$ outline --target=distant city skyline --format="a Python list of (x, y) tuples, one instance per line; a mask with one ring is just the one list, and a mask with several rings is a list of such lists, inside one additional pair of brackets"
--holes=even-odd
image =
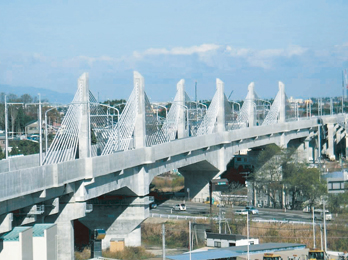
[(14, 86), (43, 88), (64, 93), (76, 93), (77, 79), (84, 71), (90, 74), (90, 89), (95, 95), (99, 92), (100, 100), (128, 98), (133, 87), (132, 70), (138, 70), (145, 78), (145, 90), (151, 101), (168, 101), (174, 98), (176, 91), (176, 84), (181, 78), (185, 79), (185, 90), (194, 99), (194, 83), (198, 81), (198, 99), (211, 99), (215, 92), (215, 79), (220, 78), (225, 84), (225, 92), (227, 96), (233, 91), (231, 99), (237, 100), (244, 99), (247, 93), (247, 87), (250, 82), (255, 82), (255, 90), (261, 98), (274, 98), (278, 90), (278, 80), (283, 82), (288, 97), (301, 98), (333, 96), (342, 96), (342, 70), (348, 68), (348, 35), (346, 31), (348, 24), (348, 2), (344, 1), (227, 1), (111, 1), (22, 1), (0, 2), (0, 84)]

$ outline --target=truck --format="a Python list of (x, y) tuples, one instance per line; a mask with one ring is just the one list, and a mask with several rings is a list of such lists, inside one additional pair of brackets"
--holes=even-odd
[(308, 259), (311, 260), (326, 260), (326, 254), (324, 250), (318, 249), (309, 249), (308, 255)]
[(270, 253), (265, 253), (263, 257), (263, 260), (282, 260), (281, 256), (276, 254)]

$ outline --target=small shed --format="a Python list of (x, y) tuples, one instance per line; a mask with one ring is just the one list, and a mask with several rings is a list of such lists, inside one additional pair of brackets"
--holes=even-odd
[(33, 256), (35, 260), (57, 260), (57, 244), (56, 242), (57, 228), (56, 224), (35, 224), (33, 227)]
[(33, 235), (31, 227), (15, 227), (11, 232), (6, 233), (0, 237), (0, 260), (23, 260), (21, 259), (29, 260), (33, 260)]
[(207, 246), (212, 247), (223, 248), (235, 246), (250, 245), (259, 244), (259, 239), (255, 238), (251, 238), (247, 239), (247, 238), (248, 237), (237, 234), (220, 234), (207, 232)]

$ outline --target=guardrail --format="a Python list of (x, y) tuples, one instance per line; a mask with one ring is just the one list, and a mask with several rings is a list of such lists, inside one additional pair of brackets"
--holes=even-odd
[[(297, 221), (285, 220), (277, 220), (271, 219), (273, 220), (256, 219), (252, 219), (252, 222), (265, 223), (273, 223), (290, 224), (307, 225), (312, 225), (312, 222)], [(314, 223), (317, 224), (319, 223)]]
[[(194, 217), (196, 216), (176, 215), (161, 214), (153, 213), (152, 213), (151, 212), (150, 217), (154, 217), (170, 219), (192, 220), (209, 220), (212, 218), (208, 217), (204, 217), (200, 216)], [(287, 220), (277, 220), (271, 219), (273, 220), (256, 219), (252, 219), (249, 221), (260, 223), (276, 223), (287, 224), (306, 225), (312, 225), (312, 222), (295, 221)], [(218, 217), (214, 217), (211, 219), (215, 220), (219, 220), (219, 218)], [(320, 223), (315, 223), (315, 225), (320, 225)], [(231, 219), (226, 219), (226, 218), (224, 219), (229, 220)]]
[[(201, 217), (203, 216), (197, 217), (193, 216), (179, 215), (172, 215), (162, 214), (152, 213), (151, 212), (150, 217), (154, 217), (170, 219), (180, 219), (187, 220), (191, 219), (196, 220), (210, 220), (211, 218), (209, 217)], [(218, 220), (217, 216), (212, 218), (214, 220)]]

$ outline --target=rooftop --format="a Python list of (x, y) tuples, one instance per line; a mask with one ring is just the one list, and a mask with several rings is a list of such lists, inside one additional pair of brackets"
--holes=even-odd
[[(236, 257), (245, 254), (247, 251), (247, 246), (238, 246), (234, 247), (230, 247), (221, 249), (209, 249), (206, 251), (191, 252), (191, 259), (189, 253), (185, 253), (180, 255), (171, 256), (167, 256), (168, 259), (177, 260), (189, 260), (187, 259), (196, 260), (207, 260), (214, 259), (216, 260), (229, 257)], [(304, 244), (286, 243), (265, 243), (263, 244), (249, 245), (249, 252), (252, 254), (269, 252), (283, 251), (287, 250), (304, 249), (305, 245)]]

